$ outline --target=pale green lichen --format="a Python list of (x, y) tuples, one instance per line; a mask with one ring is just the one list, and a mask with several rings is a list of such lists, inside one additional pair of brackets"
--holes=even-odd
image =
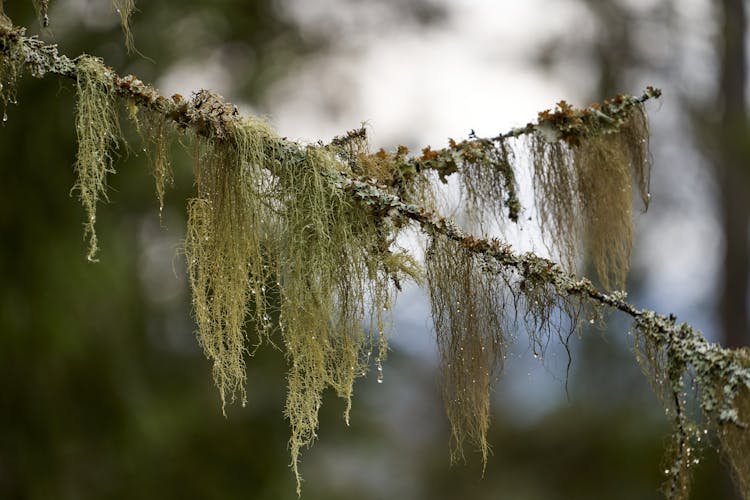
[(491, 387), (501, 369), (506, 344), (503, 325), (503, 316), (506, 312), (503, 293), (491, 275), (484, 272), (480, 259), (444, 236), (435, 235), (427, 252), (427, 273), (432, 309), (432, 315), (441, 362), (443, 397), (446, 413), (451, 426), (451, 460), (464, 459), (464, 442), (467, 441), (481, 453), (483, 465), (486, 465), (490, 449), (487, 439), (490, 422), (490, 405)]
[(130, 23), (130, 19), (135, 10), (135, 0), (112, 0), (113, 5), (120, 18), (124, 38), (126, 47), (129, 52), (134, 51), (134, 43)]
[(261, 170), (265, 160), (267, 129), (264, 124), (251, 120), (238, 121), (233, 128), (229, 140), (219, 140), (214, 137), (196, 137), (194, 157), (197, 194), (188, 204), (188, 228), (185, 250), (193, 299), (193, 310), (198, 328), (198, 338), (207, 356), (213, 362), (213, 376), (220, 393), (223, 405), (238, 399), (244, 403), (246, 399), (245, 382), (245, 356), (246, 352), (245, 323), (249, 305), (254, 306), (250, 313), (259, 331), (263, 332), (267, 321), (265, 287), (270, 275), (267, 260), (265, 215), (268, 211), (259, 192), (259, 183), (263, 176)]
[(77, 94), (76, 129), (78, 140), (78, 150), (75, 167), (77, 180), (72, 192), (77, 192), (86, 213), (86, 221), (84, 225), (84, 238), (88, 237), (89, 242), (88, 259), (94, 262), (98, 248), (95, 228), (96, 216), (96, 207), (99, 201), (107, 199), (107, 174), (114, 173), (113, 162), (113, 152), (118, 146), (120, 135), (118, 116), (114, 106), (115, 98), (111, 72), (98, 58), (83, 56), (76, 61), (76, 86)]
[[(390, 305), (389, 276), (383, 270), (383, 249), (376, 218), (366, 205), (355, 205), (331, 180), (339, 170), (349, 168), (337, 160), (335, 153), (324, 148), (310, 147), (282, 153), (285, 161), (278, 170), (278, 193), (280, 204), (279, 260), (277, 270), (281, 293), (280, 324), (290, 364), (288, 379), (289, 389), (285, 413), (291, 424), (292, 467), (299, 481), (298, 453), (315, 439), (323, 389), (330, 387), (350, 405), (354, 379), (365, 372), (374, 344), (378, 343), (378, 362), (382, 362), (386, 349), (382, 313)], [(370, 319), (368, 333), (363, 329), (363, 321)]]
[(48, 15), (49, 5), (49, 0), (33, 0), (34, 5), (40, 22), (44, 28), (49, 27), (49, 19)]
[[(566, 142), (562, 136), (551, 139), (542, 134), (534, 134), (531, 139), (534, 188), (536, 195), (536, 205), (546, 239), (567, 268), (573, 271), (584, 254), (591, 260), (602, 283), (606, 289), (624, 288), (633, 241), (632, 210), (632, 191), (634, 184), (642, 196), (644, 204), (648, 204), (648, 176), (649, 164), (646, 120), (640, 105), (633, 105), (629, 114), (622, 117), (618, 127), (613, 129), (580, 131)], [(570, 108), (563, 107), (559, 114)]]

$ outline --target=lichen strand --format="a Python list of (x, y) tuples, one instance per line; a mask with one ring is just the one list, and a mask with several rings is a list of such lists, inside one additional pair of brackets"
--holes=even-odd
[(267, 333), (268, 322), (265, 286), (270, 276), (268, 260), (273, 253), (269, 246), (266, 216), (268, 211), (260, 194), (265, 175), (261, 169), (266, 161), (265, 153), (268, 134), (264, 124), (250, 120), (238, 121), (230, 129), (231, 137), (221, 141), (213, 137), (195, 137), (194, 167), (197, 193), (188, 203), (188, 228), (185, 249), (199, 342), (213, 365), (213, 376), (220, 393), (223, 406), (238, 399), (245, 403), (245, 357), (246, 351), (245, 322), (248, 311), (261, 338)]
[(135, 9), (135, 0), (112, 0), (113, 6), (119, 15), (124, 38), (127, 50), (131, 53), (134, 49), (134, 43), (130, 23), (130, 19)]
[(115, 96), (110, 69), (103, 65), (99, 59), (88, 56), (81, 56), (76, 63), (77, 86), (76, 128), (78, 140), (78, 150), (75, 167), (77, 180), (72, 192), (77, 192), (86, 214), (86, 221), (84, 225), (84, 238), (88, 237), (89, 242), (88, 259), (94, 262), (98, 248), (95, 227), (97, 203), (101, 200), (107, 201), (107, 186), (106, 177), (108, 173), (114, 173), (113, 162), (113, 151), (117, 148), (121, 133), (117, 113), (114, 106)]
[[(161, 218), (164, 206), (166, 189), (173, 184), (173, 172), (169, 152), (174, 126), (163, 115), (148, 111), (143, 111), (136, 108), (136, 112), (131, 115), (145, 143), (149, 146), (147, 151), (151, 160), (157, 198), (159, 203), (159, 213)], [(141, 120), (137, 116), (141, 114)]]
[(491, 387), (501, 368), (506, 343), (503, 332), (504, 296), (491, 274), (484, 272), (481, 260), (456, 243), (443, 236), (435, 235), (427, 252), (427, 273), (432, 309), (432, 314), (441, 360), (442, 383), (444, 404), (451, 427), (451, 461), (464, 458), (464, 442), (467, 441), (481, 453), (485, 466), (490, 452), (487, 437), (490, 421), (490, 403)]
[(557, 141), (547, 142), (541, 134), (533, 134), (529, 140), (529, 145), (532, 161), (535, 204), (539, 219), (539, 224), (548, 246), (567, 270), (575, 270), (579, 244), (577, 181), (572, 165), (572, 154), (567, 146)]
[[(278, 170), (278, 192), (281, 197), (281, 225), (277, 271), (281, 293), (280, 325), (290, 365), (288, 376), (288, 395), (285, 412), (292, 429), (290, 444), (293, 470), (299, 482), (298, 460), (300, 451), (315, 439), (323, 390), (330, 386), (341, 397), (347, 400), (347, 420), (354, 380), (366, 371), (373, 347), (377, 343), (379, 364), (386, 353), (383, 313), (390, 306), (389, 276), (384, 270), (382, 240), (375, 213), (365, 205), (356, 205), (331, 181), (344, 166), (330, 148), (310, 147), (295, 151), (286, 151), (284, 164)], [(364, 320), (370, 320), (367, 332), (362, 328)]]
[[(722, 450), (730, 463), (732, 467), (737, 487), (745, 500), (750, 500), (750, 455), (748, 451), (750, 447), (750, 387), (731, 380), (723, 380), (719, 389), (729, 395), (734, 391), (733, 408), (737, 413), (738, 424), (730, 421), (724, 422), (719, 421), (716, 426)], [(750, 368), (750, 350), (745, 348), (735, 352), (736, 360), (746, 368)]]
[(451, 140), (451, 146), (461, 154), (461, 179), (467, 203), (467, 210), (470, 220), (481, 226), (483, 220), (502, 221), (506, 217), (513, 222), (518, 222), (521, 208), (517, 193), (517, 186), (513, 164), (515, 160), (513, 151), (507, 141), (499, 141), (496, 146), (491, 141), (467, 141), (457, 144)]
[[(4, 125), (7, 121), (7, 107), (9, 103), (16, 104), (16, 86), (24, 61), (21, 44), (17, 41), (9, 37), (0, 42), (0, 77), (0, 104), (2, 107), (2, 124)], [(12, 33), (14, 29), (8, 18), (0, 12), (0, 34)]]
[(623, 288), (628, 270), (633, 240), (632, 213), (632, 192), (634, 184), (647, 207), (648, 201), (649, 152), (645, 136), (648, 132), (645, 115), (641, 105), (634, 105), (618, 128), (608, 131), (591, 129), (584, 134), (577, 128), (577, 135), (561, 140), (557, 129), (547, 130), (543, 128), (531, 138), (535, 198), (543, 232), (561, 260), (569, 270), (573, 270), (584, 251), (592, 262), (604, 287), (608, 289)]
[(49, 4), (49, 0), (33, 0), (34, 5), (38, 15), (39, 21), (45, 28), (49, 26), (49, 19), (48, 14)]
[(577, 182), (578, 206), (580, 206), (583, 242), (588, 258), (593, 264), (600, 280), (606, 289), (619, 288), (623, 290), (628, 270), (633, 240), (631, 167), (619, 135), (609, 134), (594, 137), (584, 141), (573, 149)]

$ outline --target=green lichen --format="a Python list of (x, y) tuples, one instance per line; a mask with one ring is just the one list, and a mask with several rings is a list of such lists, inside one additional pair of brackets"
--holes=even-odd
[[(386, 350), (383, 315), (390, 305), (390, 283), (388, 273), (384, 272), (381, 230), (372, 210), (366, 205), (356, 204), (332, 182), (340, 170), (349, 168), (338, 160), (334, 151), (318, 146), (283, 152), (284, 163), (278, 170), (278, 198), (280, 202), (279, 255), (277, 271), (281, 294), (280, 325), (290, 365), (288, 376), (288, 394), (285, 412), (292, 429), (290, 443), (293, 470), (299, 481), (298, 460), (300, 451), (315, 439), (323, 389), (330, 387), (347, 402), (346, 419), (350, 405), (354, 380), (366, 371), (373, 347), (378, 346), (377, 362), (382, 363)], [(363, 322), (369, 323), (369, 329), (363, 329)]]
[[(632, 206), (632, 188), (636, 187), (647, 206), (649, 198), (648, 189), (649, 162), (647, 138), (648, 131), (641, 105), (633, 105), (628, 115), (622, 116), (617, 128), (604, 130), (575, 128), (577, 136), (559, 136), (556, 128), (549, 131), (543, 128), (531, 138), (533, 176), (537, 207), (543, 232), (561, 260), (572, 271), (585, 253), (593, 264), (605, 289), (624, 288), (633, 241)], [(586, 122), (576, 115), (577, 120)]]
[(118, 116), (114, 106), (115, 102), (115, 92), (113, 87), (111, 70), (104, 66), (99, 59), (88, 56), (81, 56), (76, 63), (76, 88), (77, 92), (76, 129), (78, 140), (78, 150), (75, 167), (77, 180), (72, 192), (77, 192), (86, 213), (86, 221), (84, 225), (84, 238), (88, 237), (89, 247), (87, 258), (94, 262), (98, 248), (95, 228), (96, 216), (96, 208), (99, 201), (107, 201), (107, 174), (115, 172), (113, 165), (113, 151), (117, 148), (120, 136)]
[(427, 273), (432, 309), (432, 315), (441, 362), (443, 398), (447, 416), (451, 426), (451, 460), (464, 459), (464, 442), (467, 441), (481, 453), (483, 465), (486, 465), (490, 449), (487, 439), (490, 422), (490, 403), (491, 387), (501, 369), (506, 343), (503, 324), (503, 315), (506, 311), (504, 295), (492, 275), (484, 272), (481, 260), (444, 236), (434, 236), (427, 253)]
[(130, 19), (135, 10), (135, 0), (112, 0), (113, 5), (120, 18), (124, 38), (126, 47), (129, 52), (134, 51), (134, 43), (130, 23)]
[(199, 342), (213, 365), (213, 377), (220, 393), (223, 406), (238, 399), (244, 404), (246, 400), (245, 377), (245, 356), (247, 349), (245, 330), (246, 316), (249, 312), (262, 336), (268, 323), (265, 287), (270, 275), (267, 260), (266, 235), (269, 231), (264, 217), (268, 211), (260, 192), (263, 176), (262, 167), (265, 163), (268, 131), (263, 123), (247, 119), (233, 123), (229, 138), (220, 140), (212, 136), (195, 136), (194, 167), (197, 194), (188, 204), (188, 227), (185, 250)]
[(49, 19), (48, 15), (49, 5), (49, 0), (33, 0), (34, 5), (38, 15), (39, 21), (45, 28), (49, 26)]

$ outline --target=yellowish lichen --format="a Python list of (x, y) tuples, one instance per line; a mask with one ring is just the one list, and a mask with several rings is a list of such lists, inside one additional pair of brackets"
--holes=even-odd
[(464, 459), (463, 442), (467, 441), (481, 453), (483, 464), (486, 465), (490, 449), (487, 438), (490, 421), (490, 403), (491, 387), (502, 365), (503, 354), (506, 344), (503, 331), (504, 297), (491, 273), (485, 273), (480, 260), (455, 242), (441, 236), (434, 236), (428, 250), (427, 272), (432, 308), (432, 314), (441, 360), (443, 399), (451, 429), (451, 459)]
[(134, 49), (134, 43), (130, 23), (130, 19), (135, 10), (135, 0), (112, 0), (113, 5), (119, 16), (127, 50), (131, 53)]
[(84, 238), (88, 237), (89, 247), (87, 258), (94, 262), (98, 247), (95, 229), (96, 215), (96, 207), (99, 201), (107, 199), (107, 174), (114, 173), (113, 162), (113, 151), (117, 148), (120, 136), (118, 116), (114, 106), (115, 98), (110, 70), (99, 59), (88, 56), (81, 56), (76, 63), (76, 86), (77, 94), (76, 127), (78, 142), (78, 150), (75, 167), (77, 180), (72, 192), (77, 192), (86, 213), (86, 221), (84, 225)]
[(574, 270), (584, 253), (593, 264), (604, 287), (608, 289), (623, 288), (627, 274), (633, 241), (633, 215), (632, 192), (634, 184), (647, 207), (649, 199), (648, 186), (649, 166), (646, 119), (641, 106), (635, 106), (628, 117), (618, 129), (610, 131), (589, 130), (585, 136), (571, 143), (565, 143), (558, 140), (551, 141), (542, 134), (535, 134), (531, 140), (533, 172), (536, 203), (543, 231), (562, 262), (570, 270)]
[[(736, 395), (732, 403), (737, 413), (737, 422), (718, 422), (717, 427), (717, 434), (721, 445), (721, 449), (731, 465), (737, 488), (745, 500), (750, 500), (750, 387), (745, 386), (736, 388)], [(746, 348), (735, 352), (736, 358), (745, 367), (750, 368), (750, 350)], [(731, 386), (731, 382), (726, 380), (721, 383)]]

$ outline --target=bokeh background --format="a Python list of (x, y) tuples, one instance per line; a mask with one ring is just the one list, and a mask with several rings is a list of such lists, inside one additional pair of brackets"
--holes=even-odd
[[(257, 0), (139, 0), (132, 24), (138, 54), (125, 52), (118, 16), (106, 0), (52, 0), (50, 30), (40, 30), (30, 1), (6, 2), (6, 14), (70, 55), (89, 53), (101, 56), (121, 74), (134, 73), (169, 95), (210, 87), (241, 106), (241, 112), (267, 116), (283, 136), (305, 141), (325, 140), (367, 121), (373, 147), (444, 145), (449, 137), (493, 134), (527, 122), (562, 98), (581, 106), (621, 92), (637, 93), (647, 85), (662, 87), (665, 98), (651, 105), (653, 169), (651, 208), (635, 220), (638, 230), (629, 290), (632, 301), (693, 323), (711, 339), (732, 346), (748, 344), (748, 171), (746, 18), (743, 0), (528, 0), (524, 2), (465, 0)], [(111, 182), (110, 203), (99, 209), (100, 263), (88, 264), (82, 233), (83, 210), (70, 194), (75, 154), (74, 93), (69, 81), (24, 77), (0, 130), (0, 499), (233, 498), (274, 499), (296, 498), (287, 449), (288, 430), (282, 413), (285, 390), (285, 359), (280, 351), (264, 347), (248, 362), (248, 406), (230, 408), (224, 419), (208, 364), (196, 343), (180, 246), (184, 235), (184, 206), (193, 189), (189, 156), (179, 143), (174, 146), (175, 183), (160, 221), (147, 155), (133, 127), (123, 121), (126, 137)], [(411, 286), (402, 293), (393, 312), (392, 346), (382, 385), (372, 375), (357, 384), (350, 428), (342, 420), (343, 403), (330, 394), (323, 407), (318, 442), (302, 456), (303, 499), (659, 499), (663, 449), (668, 437), (667, 419), (635, 361), (626, 320), (612, 315), (605, 330), (586, 330), (573, 343), (573, 364), (565, 392), (565, 356), (552, 346), (542, 362), (535, 360), (522, 333), (518, 335), (493, 397), (492, 456), (483, 477), (479, 456), (469, 456), (467, 464), (449, 467), (448, 428), (440, 400), (436, 354), (425, 293)], [(732, 483), (713, 445), (707, 445), (696, 470), (694, 499), (735, 499)], [(535, 248), (533, 222), (510, 236), (517, 245)]]

